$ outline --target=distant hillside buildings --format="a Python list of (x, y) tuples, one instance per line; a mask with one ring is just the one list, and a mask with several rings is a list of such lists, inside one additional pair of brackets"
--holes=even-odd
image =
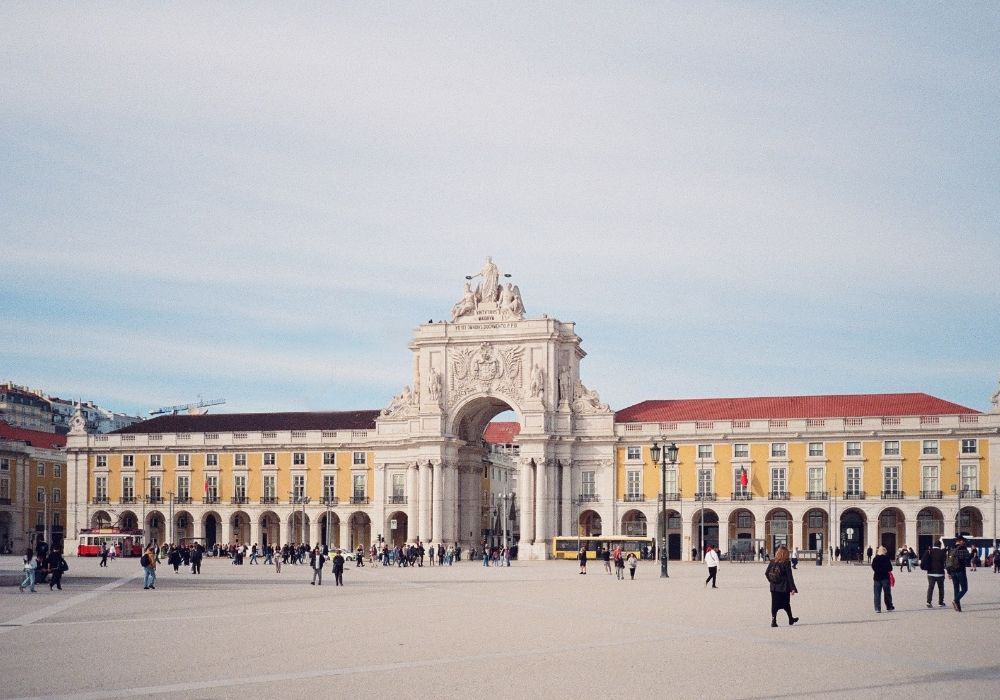
[[(36, 431), (54, 433), (65, 435), (69, 432), (69, 422), (76, 407), (73, 401), (51, 396), (40, 390), (18, 385), (8, 381), (0, 385), (0, 420), (11, 426)], [(139, 416), (132, 416), (105, 408), (90, 401), (81, 402), (80, 407), (85, 419), (88, 432), (97, 433), (107, 433), (124, 428), (144, 419)]]

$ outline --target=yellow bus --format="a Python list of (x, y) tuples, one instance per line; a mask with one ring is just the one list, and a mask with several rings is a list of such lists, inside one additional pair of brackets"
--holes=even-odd
[(576, 559), (581, 548), (586, 547), (588, 559), (596, 559), (599, 548), (604, 547), (612, 549), (616, 546), (621, 546), (624, 553), (635, 552), (640, 559), (642, 558), (642, 546), (646, 546), (649, 553), (654, 545), (654, 539), (650, 537), (642, 537), (618, 535), (612, 536), (559, 536), (552, 538), (551, 557), (558, 559)]

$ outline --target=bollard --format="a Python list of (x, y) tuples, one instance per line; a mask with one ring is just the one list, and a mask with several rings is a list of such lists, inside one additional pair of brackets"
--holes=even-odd
[(822, 553), (818, 554), (817, 553), (816, 562), (816, 566), (822, 566), (823, 561), (823, 557)]

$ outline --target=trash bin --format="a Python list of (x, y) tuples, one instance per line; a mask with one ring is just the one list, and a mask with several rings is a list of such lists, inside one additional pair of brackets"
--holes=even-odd
[(822, 566), (823, 562), (823, 555), (821, 552), (817, 554), (816, 561), (816, 566)]

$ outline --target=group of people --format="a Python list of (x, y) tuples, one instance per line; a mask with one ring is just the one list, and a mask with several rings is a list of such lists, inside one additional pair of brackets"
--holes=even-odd
[[(960, 535), (956, 537), (953, 548), (945, 549), (940, 540), (935, 540), (919, 559), (919, 567), (926, 572), (928, 581), (926, 600), (926, 608), (932, 608), (935, 589), (937, 590), (937, 607), (947, 607), (944, 601), (945, 578), (952, 582), (953, 592), (952, 608), (957, 612), (962, 612), (961, 600), (969, 590), (967, 568), (975, 569), (974, 562), (979, 555), (978, 551), (967, 547), (965, 538)], [(883, 600), (887, 611), (894, 611), (892, 589), (894, 584), (893, 565), (885, 547), (880, 546), (871, 561), (874, 585), (874, 607), (876, 613), (881, 613)], [(1000, 565), (994, 552), (993, 563), (994, 571), (1000, 571)], [(906, 558), (910, 559), (908, 552)]]
[(27, 590), (31, 592), (36, 592), (36, 584), (49, 582), (50, 590), (62, 590), (62, 576), (69, 568), (59, 548), (54, 547), (50, 549), (49, 545), (40, 538), (34, 549), (26, 548), (23, 558), (23, 577), (19, 587), (20, 592)]
[[(620, 544), (613, 547), (607, 546), (599, 546), (596, 555), (596, 559), (602, 562), (605, 572), (612, 575), (612, 562), (614, 566), (614, 573), (618, 580), (625, 580), (625, 569), (628, 568), (630, 580), (634, 580), (639, 560), (635, 551), (624, 552)], [(586, 575), (588, 556), (586, 547), (581, 547), (577, 556), (580, 566), (580, 574)]]

